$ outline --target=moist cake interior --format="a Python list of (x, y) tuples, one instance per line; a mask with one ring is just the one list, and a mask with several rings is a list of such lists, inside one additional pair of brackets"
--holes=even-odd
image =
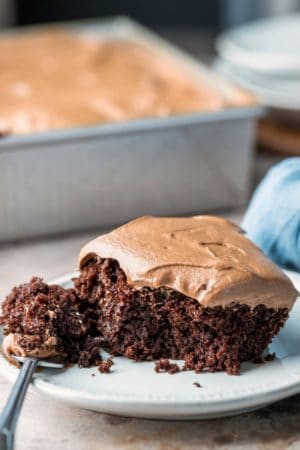
[(121, 355), (137, 361), (149, 361), (165, 358), (184, 359), (184, 369), (200, 372), (225, 370), (230, 374), (238, 374), (243, 361), (258, 359), (288, 318), (288, 308), (269, 308), (263, 304), (253, 307), (239, 303), (238, 299), (233, 298), (231, 303), (224, 306), (204, 307), (194, 299), (186, 296), (179, 292), (166, 287), (154, 288), (144, 287), (138, 290), (128, 283), (125, 273), (115, 259), (94, 257), (84, 265), (78, 278), (74, 279), (74, 289), (64, 289), (58, 286), (49, 286), (36, 277), (30, 283), (14, 288), (3, 304), (3, 312), (0, 321), (6, 334), (13, 337), (6, 349), (7, 357), (10, 353), (27, 354), (47, 353), (52, 356), (56, 354), (83, 367), (101, 363), (100, 348), (106, 349), (113, 355)]
[(258, 359), (288, 317), (288, 308), (275, 309), (260, 305), (254, 308), (238, 303), (238, 299), (233, 299), (232, 303), (224, 307), (204, 307), (197, 301), (169, 288), (143, 288), (138, 290), (129, 285), (125, 275), (115, 260), (98, 258), (88, 262), (82, 270), (80, 277), (75, 280), (74, 285), (80, 301), (90, 301), (97, 311), (98, 320), (95, 324), (95, 334), (100, 336), (102, 346), (114, 355), (122, 355), (137, 361), (150, 361), (162, 358), (183, 359), (185, 363), (184, 367), (199, 372), (204, 370), (211, 371), (225, 370), (230, 374), (239, 374), (241, 361)]

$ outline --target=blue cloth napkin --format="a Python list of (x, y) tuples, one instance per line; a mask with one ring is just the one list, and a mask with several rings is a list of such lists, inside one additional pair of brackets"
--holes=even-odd
[(278, 264), (289, 269), (300, 271), (300, 158), (295, 157), (287, 159), (273, 167), (267, 174), (256, 190), (251, 201), (243, 221), (242, 226), (247, 233), (248, 237), (262, 249), (264, 253)]

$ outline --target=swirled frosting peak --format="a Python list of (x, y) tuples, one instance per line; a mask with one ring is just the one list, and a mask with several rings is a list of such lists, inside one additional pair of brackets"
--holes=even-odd
[(146, 216), (135, 220), (93, 240), (84, 246), (79, 255), (79, 264), (81, 268), (93, 257), (110, 258), (117, 260), (125, 273), (130, 284), (137, 288), (146, 286), (154, 288), (169, 287), (199, 301), (202, 305), (209, 306), (225, 305), (236, 302), (254, 307), (260, 304), (275, 308), (284, 307), (291, 308), (298, 294), (289, 278), (274, 264), (248, 239), (239, 227), (221, 217), (207, 216), (198, 216), (186, 218), (163, 218)]

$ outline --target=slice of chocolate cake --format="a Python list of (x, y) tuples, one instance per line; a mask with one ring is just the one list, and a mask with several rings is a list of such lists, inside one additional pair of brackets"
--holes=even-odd
[(114, 355), (121, 355), (140, 361), (164, 358), (184, 359), (186, 369), (215, 371), (224, 370), (231, 374), (238, 374), (242, 361), (258, 359), (282, 326), (298, 294), (291, 282), (278, 267), (268, 260), (260, 250), (246, 238), (242, 230), (225, 219), (209, 216), (186, 218), (166, 218), (142, 217), (92, 241), (82, 248), (79, 258), (81, 274), (74, 282), (76, 292), (80, 300), (89, 302), (97, 312), (98, 320), (94, 332), (100, 337), (102, 346)]
[[(183, 359), (185, 370), (208, 371), (226, 370), (229, 374), (238, 374), (243, 361), (261, 359), (262, 353), (283, 325), (298, 294), (291, 282), (257, 247), (246, 238), (241, 229), (224, 219), (210, 216), (201, 216), (188, 218), (164, 218), (142, 217), (92, 241), (83, 248), (79, 256), (80, 274), (74, 281), (74, 289), (64, 289), (58, 286), (49, 286), (36, 277), (30, 283), (14, 288), (3, 304), (0, 322), (6, 335), (3, 346), (6, 355), (9, 359), (12, 354), (31, 355), (43, 357), (58, 355), (71, 362), (78, 362), (81, 367), (101, 363), (100, 348), (106, 349), (113, 355), (121, 355), (139, 361), (160, 360), (156, 370), (174, 372), (176, 366), (167, 359)], [(110, 363), (99, 369), (110, 371)]]

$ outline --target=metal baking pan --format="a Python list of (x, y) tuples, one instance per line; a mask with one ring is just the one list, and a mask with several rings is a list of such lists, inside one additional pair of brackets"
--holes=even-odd
[[(252, 149), (255, 121), (261, 110), (257, 105), (243, 108), (232, 108), (212, 113), (201, 112), (196, 114), (130, 121), (29, 135), (4, 137), (0, 141), (0, 241), (4, 241), (109, 226), (120, 223), (142, 214), (166, 215), (189, 214), (220, 208), (242, 206), (247, 199), (251, 169)], [(80, 33), (85, 31), (136, 39), (171, 54), (209, 83), (221, 83), (226, 90), (227, 83), (216, 79), (214, 74), (187, 55), (125, 17), (104, 21), (67, 25)]]

